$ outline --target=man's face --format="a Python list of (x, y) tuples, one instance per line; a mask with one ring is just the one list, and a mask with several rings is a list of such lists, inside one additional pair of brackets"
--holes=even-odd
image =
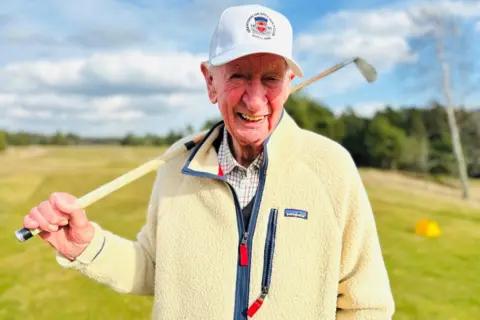
[(205, 76), (210, 100), (218, 105), (226, 126), (233, 137), (240, 146), (260, 146), (275, 127), (281, 115), (282, 108), (290, 93), (290, 83), (294, 76), (288, 69), (285, 60), (281, 57), (271, 54), (256, 54), (237, 59), (225, 65), (215, 68), (210, 72), (202, 66), (202, 71)]

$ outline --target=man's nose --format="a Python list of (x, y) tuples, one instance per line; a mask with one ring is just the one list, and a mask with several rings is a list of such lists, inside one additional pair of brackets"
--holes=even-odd
[(268, 101), (266, 95), (267, 91), (262, 83), (260, 79), (256, 78), (251, 80), (247, 87), (246, 92), (243, 97), (243, 100), (249, 110), (253, 112), (257, 112), (264, 108)]

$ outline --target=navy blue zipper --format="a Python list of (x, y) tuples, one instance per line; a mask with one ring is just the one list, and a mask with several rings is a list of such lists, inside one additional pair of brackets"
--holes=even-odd
[(247, 312), (248, 317), (253, 317), (263, 304), (263, 303), (269, 292), (271, 283), (272, 270), (275, 245), (278, 210), (277, 208), (271, 208), (267, 229), (267, 233), (264, 252), (264, 262), (262, 278), (261, 287), (261, 292), (259, 296), (249, 308)]
[[(248, 288), (248, 278), (247, 274), (249, 266), (248, 259), (250, 255), (248, 241), (249, 243), (248, 231), (245, 230), (242, 214), (239, 203), (238, 198), (234, 189), (229, 183), (227, 183), (231, 190), (234, 198), (235, 205), (237, 217), (237, 224), (240, 238), (238, 259), (237, 274), (235, 297), (234, 320), (242, 320), (242, 305), (248, 304), (248, 300), (244, 300), (244, 293)], [(242, 259), (241, 255), (242, 245), (245, 245), (247, 249), (247, 266), (242, 266)]]
[[(234, 195), (237, 214), (238, 228), (240, 240), (239, 245), (239, 254), (237, 274), (236, 292), (234, 314), (234, 320), (246, 320), (248, 308), (250, 284), (251, 260), (251, 255), (252, 245), (260, 204), (262, 199), (266, 176), (266, 172), (268, 165), (268, 156), (265, 151), (265, 162), (260, 173), (259, 183), (257, 193), (255, 197), (254, 203), (248, 228), (245, 228), (242, 212), (239, 205), (238, 199), (234, 190), (230, 185), (230, 187)], [(247, 252), (246, 263), (248, 265), (242, 265), (242, 252)], [(242, 244), (247, 245), (245, 246), (242, 251)]]

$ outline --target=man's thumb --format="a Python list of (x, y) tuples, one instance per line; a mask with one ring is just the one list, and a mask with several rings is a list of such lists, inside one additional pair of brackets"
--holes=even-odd
[(57, 194), (53, 195), (55, 205), (57, 208), (59, 210), (70, 215), (70, 219), (69, 224), (76, 227), (81, 227), (88, 224), (88, 220), (86, 216), (85, 211), (75, 202), (75, 198), (70, 196), (71, 197), (63, 197)]

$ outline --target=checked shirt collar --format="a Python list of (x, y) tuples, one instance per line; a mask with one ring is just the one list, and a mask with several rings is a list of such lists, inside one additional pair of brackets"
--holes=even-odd
[(221, 144), (219, 150), (218, 155), (219, 163), (225, 176), (228, 176), (233, 170), (237, 168), (242, 171), (246, 173), (246, 171), (256, 171), (260, 168), (263, 163), (264, 157), (264, 152), (262, 151), (259, 155), (251, 164), (247, 169), (240, 165), (236, 160), (230, 150), (228, 138), (229, 136), (226, 128), (224, 126), (223, 132), (223, 136)]

